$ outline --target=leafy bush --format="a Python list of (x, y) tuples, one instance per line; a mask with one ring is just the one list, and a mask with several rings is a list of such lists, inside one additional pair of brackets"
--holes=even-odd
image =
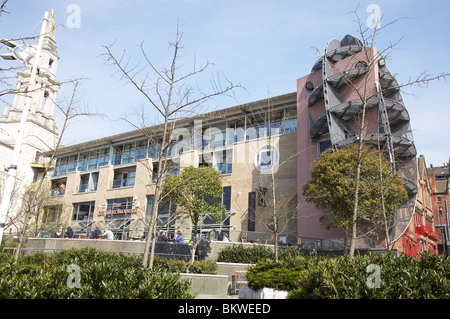
[(247, 263), (252, 264), (263, 261), (267, 259), (271, 260), (274, 258), (274, 254), (272, 250), (268, 247), (263, 245), (254, 245), (250, 247), (244, 247), (244, 245), (238, 245), (234, 244), (231, 246), (229, 246), (219, 251), (218, 258), (218, 262), (243, 263)]
[(161, 271), (166, 271), (174, 273), (183, 273), (187, 271), (188, 267), (188, 263), (182, 260), (170, 259), (169, 258), (155, 257), (154, 262), (154, 269), (157, 269)]
[[(283, 259), (279, 263), (269, 262), (260, 263), (250, 268), (248, 273), (249, 287), (255, 290), (264, 287), (289, 290), (288, 298), (294, 298), (308, 299), (312, 298), (359, 299), (404, 299), (409, 298), (418, 299), (422, 298), (433, 299), (450, 298), (450, 261), (448, 257), (441, 255), (431, 255), (424, 252), (420, 259), (404, 255), (397, 257), (387, 255), (373, 256), (369, 255), (350, 257), (306, 257), (296, 256), (293, 260)], [(379, 286), (367, 284), (372, 283), (375, 273), (370, 270), (369, 265), (379, 268)]]
[(199, 261), (194, 261), (193, 265), (192, 265), (191, 269), (193, 273), (204, 274), (217, 274), (218, 270), (218, 266), (215, 261), (211, 260), (203, 260)]
[[(127, 299), (131, 298), (162, 299), (192, 298), (193, 296), (190, 292), (191, 284), (189, 280), (180, 280), (179, 275), (160, 269), (156, 269), (152, 272), (140, 264), (142, 259), (138, 256), (131, 256), (101, 251), (89, 248), (79, 250), (75, 249), (59, 252), (49, 255), (39, 254), (21, 257), (17, 265), (13, 265), (9, 262), (1, 262), (0, 267), (0, 298), (22, 299), (27, 298), (43, 298), (47, 299), (74, 298), (110, 299), (114, 298)], [(74, 286), (75, 273), (68, 269), (69, 264), (79, 266), (79, 287)]]

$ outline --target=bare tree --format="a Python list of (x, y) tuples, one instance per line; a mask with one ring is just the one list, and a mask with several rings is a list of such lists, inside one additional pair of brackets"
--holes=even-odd
[(149, 108), (153, 110), (162, 121), (156, 130), (145, 126), (146, 115), (142, 114), (141, 121), (136, 127), (153, 142), (158, 152), (156, 156), (158, 171), (153, 170), (153, 177), (155, 181), (154, 194), (154, 203), (149, 224), (149, 229), (142, 263), (152, 269), (154, 257), (158, 208), (160, 202), (164, 177), (170, 168), (169, 155), (173, 139), (172, 135), (179, 121), (188, 115), (192, 116), (198, 107), (215, 97), (229, 95), (239, 86), (225, 78), (226, 84), (222, 86), (221, 77), (214, 77), (211, 81), (212, 91), (204, 92), (195, 82), (197, 76), (206, 71), (212, 64), (208, 62), (203, 66), (197, 67), (195, 63), (192, 71), (185, 73), (181, 73), (180, 68), (182, 67), (180, 54), (181, 48), (182, 33), (178, 22), (175, 42), (168, 44), (172, 52), (170, 66), (156, 67), (146, 52), (142, 42), (140, 46), (140, 52), (144, 67), (139, 64), (130, 65), (130, 60), (125, 58), (125, 50), (120, 57), (113, 54), (113, 45), (105, 46), (106, 63), (116, 68), (121, 80), (133, 86), (145, 99), (148, 103)]
[(64, 134), (68, 128), (71, 121), (76, 118), (84, 116), (100, 116), (102, 114), (90, 112), (85, 105), (81, 104), (78, 95), (78, 89), (83, 79), (75, 79), (71, 81), (73, 88), (70, 98), (66, 103), (54, 103), (64, 116), (60, 133), (55, 145), (48, 145), (49, 152), (47, 154), (48, 159), (43, 171), (41, 179), (37, 182), (27, 187), (25, 205), (22, 206), (23, 220), (23, 227), (19, 230), (18, 241), (18, 245), (15, 252), (14, 263), (15, 265), (18, 260), (24, 237), (28, 229), (30, 218), (34, 215), (38, 221), (40, 210), (43, 208), (41, 195), (45, 188), (47, 174), (51, 170), (62, 141)]
[(279, 118), (275, 118), (275, 113), (269, 97), (267, 108), (259, 110), (256, 113), (266, 114), (265, 125), (266, 137), (259, 140), (258, 145), (264, 148), (257, 156), (260, 167), (255, 168), (255, 182), (257, 200), (259, 209), (259, 213), (255, 216), (254, 221), (261, 225), (263, 225), (267, 232), (273, 235), (275, 259), (278, 263), (279, 241), (280, 235), (294, 233), (296, 228), (293, 224), (297, 217), (298, 207), (296, 192), (289, 192), (289, 185), (286, 185), (286, 181), (279, 175), (286, 174), (287, 170), (292, 169), (291, 165), (296, 163), (297, 152), (286, 148), (282, 154), (279, 142), (283, 137), (279, 136), (280, 128), (274, 125)]

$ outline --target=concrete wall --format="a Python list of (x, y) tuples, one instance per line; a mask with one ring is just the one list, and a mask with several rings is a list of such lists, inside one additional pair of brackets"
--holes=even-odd
[(228, 290), (229, 284), (227, 275), (219, 275), (197, 274), (193, 274), (181, 273), (181, 279), (190, 279), (192, 283), (191, 284), (191, 293), (197, 293), (195, 298), (199, 299), (222, 298), (226, 298), (228, 294)]
[[(26, 246), (28, 249), (35, 248), (38, 250), (48, 249), (49, 251), (76, 248), (85, 248), (89, 247), (107, 251), (130, 253), (144, 253), (145, 241), (106, 240), (100, 239), (79, 239), (57, 238), (29, 238)], [(219, 251), (228, 246), (235, 244), (243, 245), (245, 247), (250, 247), (254, 245), (250, 243), (238, 243), (217, 241), (213, 241), (206, 244), (200, 253), (202, 259), (217, 260)], [(159, 244), (158, 242), (157, 252), (165, 252), (177, 254), (187, 254), (189, 245), (165, 244)], [(268, 247), (274, 247), (271, 245), (265, 245)]]

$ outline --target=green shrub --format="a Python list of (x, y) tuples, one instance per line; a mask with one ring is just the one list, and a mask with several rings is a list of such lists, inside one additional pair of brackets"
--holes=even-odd
[[(248, 277), (249, 287), (255, 290), (264, 287), (289, 290), (288, 298), (297, 299), (325, 298), (342, 299), (439, 299), (450, 298), (450, 261), (448, 257), (441, 255), (432, 255), (425, 253), (420, 258), (403, 255), (396, 257), (388, 254), (377, 256), (365, 255), (352, 258), (346, 257), (326, 257), (322, 256), (308, 257), (297, 256), (291, 260), (283, 259), (279, 263), (271, 262), (259, 263), (249, 269)], [(380, 271), (379, 276), (379, 286), (372, 286), (368, 284), (374, 277), (374, 273), (368, 270), (369, 265), (376, 265)]]
[(154, 269), (156, 269), (160, 271), (167, 271), (173, 273), (182, 273), (187, 272), (188, 267), (188, 263), (182, 260), (171, 259), (167, 258), (159, 257), (155, 257), (154, 262)]
[(247, 263), (252, 264), (263, 261), (268, 259), (271, 260), (275, 257), (272, 249), (263, 245), (255, 245), (248, 247), (244, 247), (244, 245), (240, 245), (232, 244), (234, 245), (225, 248), (219, 251), (218, 258), (218, 262), (240, 263)]
[(193, 265), (192, 265), (191, 269), (193, 273), (204, 274), (217, 274), (218, 270), (218, 266), (216, 262), (212, 260), (203, 260), (199, 261), (194, 261)]
[[(37, 255), (20, 257), (18, 265), (13, 265), (9, 262), (0, 263), (0, 298), (9, 299), (39, 298), (52, 299), (80, 298), (85, 299), (136, 299), (140, 298), (151, 299), (175, 299), (179, 298), (186, 299), (194, 297), (190, 292), (191, 284), (189, 280), (180, 280), (179, 275), (159, 269), (152, 271), (141, 265), (141, 258), (137, 256), (129, 256), (96, 250), (91, 248), (77, 250), (73, 249), (59, 252), (49, 255)], [(68, 270), (68, 265), (75, 265), (79, 267), (79, 287), (74, 287), (68, 283), (74, 283), (74, 273)]]

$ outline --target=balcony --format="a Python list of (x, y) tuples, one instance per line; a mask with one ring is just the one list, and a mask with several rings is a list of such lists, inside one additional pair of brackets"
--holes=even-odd
[(134, 186), (135, 182), (135, 180), (134, 178), (131, 178), (127, 179), (122, 179), (114, 180), (111, 185), (112, 190), (113, 189), (126, 187), (130, 187)]
[(97, 190), (97, 183), (93, 184), (87, 184), (78, 186), (77, 193), (94, 192)]

